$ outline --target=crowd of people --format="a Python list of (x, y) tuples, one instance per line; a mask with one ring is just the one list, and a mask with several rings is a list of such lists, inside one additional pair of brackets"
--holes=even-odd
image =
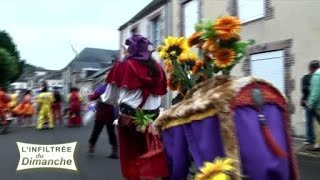
[[(4, 87), (0, 89), (0, 110), (1, 134), (7, 134), (9, 126), (15, 120), (20, 127), (33, 127), (35, 126), (37, 130), (48, 129), (53, 129), (55, 126), (55, 124), (63, 125), (63, 115), (68, 119), (67, 126), (70, 127), (82, 127), (81, 110), (82, 98), (79, 92), (79, 88), (71, 88), (67, 98), (66, 97), (67, 107), (62, 111), (64, 101), (57, 87), (53, 91), (49, 91), (47, 83), (45, 81), (41, 81), (39, 91), (33, 94), (31, 90), (20, 91), (14, 90), (7, 91)], [(33, 121), (37, 118), (36, 122)]]

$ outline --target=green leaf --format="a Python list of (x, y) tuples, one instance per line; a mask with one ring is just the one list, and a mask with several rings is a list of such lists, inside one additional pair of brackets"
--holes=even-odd
[(199, 23), (198, 22), (195, 26), (195, 31), (198, 32), (202, 31), (204, 27), (203, 28), (203, 24)]
[(140, 109), (136, 110), (136, 112), (135, 117), (133, 117), (135, 125), (138, 126), (146, 126), (152, 122), (153, 122), (153, 118), (155, 117), (155, 114), (144, 114), (143, 110)]

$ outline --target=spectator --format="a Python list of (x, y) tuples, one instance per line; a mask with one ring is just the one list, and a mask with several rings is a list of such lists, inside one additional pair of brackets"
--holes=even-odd
[(320, 123), (319, 125), (320, 119), (320, 115), (319, 117), (320, 111), (320, 66), (320, 62), (317, 60), (312, 60), (314, 61), (310, 62), (310, 68), (313, 73), (311, 79), (310, 90), (310, 94), (308, 100), (308, 109), (314, 113), (315, 118), (317, 121), (317, 126), (316, 141), (314, 145), (315, 146), (311, 148), (308, 150), (316, 151), (320, 151)]
[(312, 75), (312, 74), (314, 71), (314, 70), (311, 66), (311, 62), (309, 65), (309, 74), (303, 76), (303, 77), (301, 80), (301, 85), (302, 97), (300, 103), (301, 106), (305, 108), (306, 127), (306, 141), (303, 143), (308, 144), (313, 144), (315, 140), (314, 130), (313, 111), (307, 108), (309, 93), (310, 95), (310, 83)]

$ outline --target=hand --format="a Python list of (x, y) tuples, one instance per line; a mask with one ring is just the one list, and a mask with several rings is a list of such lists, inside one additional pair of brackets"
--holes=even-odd
[(115, 121), (114, 119), (113, 125), (116, 125), (114, 126), (118, 125), (118, 119), (116, 119)]

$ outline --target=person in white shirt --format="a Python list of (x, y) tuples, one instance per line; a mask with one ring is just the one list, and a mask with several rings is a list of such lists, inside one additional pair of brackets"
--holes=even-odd
[(129, 180), (136, 180), (140, 179), (139, 172), (139, 168), (137, 162), (138, 157), (145, 153), (146, 149), (146, 143), (145, 136), (143, 133), (136, 131), (136, 127), (133, 121), (137, 109), (142, 109), (145, 114), (154, 114), (155, 118), (159, 113), (159, 109), (161, 102), (161, 96), (166, 95), (166, 76), (160, 64), (153, 60), (151, 55), (153, 51), (149, 51), (148, 48), (151, 43), (144, 37), (136, 34), (126, 40), (126, 45), (128, 45), (127, 55), (122, 62), (117, 62), (110, 71), (106, 79), (108, 86), (105, 92), (101, 97), (103, 102), (109, 104), (119, 106), (120, 114), (118, 125), (118, 130), (121, 168), (123, 176)]

